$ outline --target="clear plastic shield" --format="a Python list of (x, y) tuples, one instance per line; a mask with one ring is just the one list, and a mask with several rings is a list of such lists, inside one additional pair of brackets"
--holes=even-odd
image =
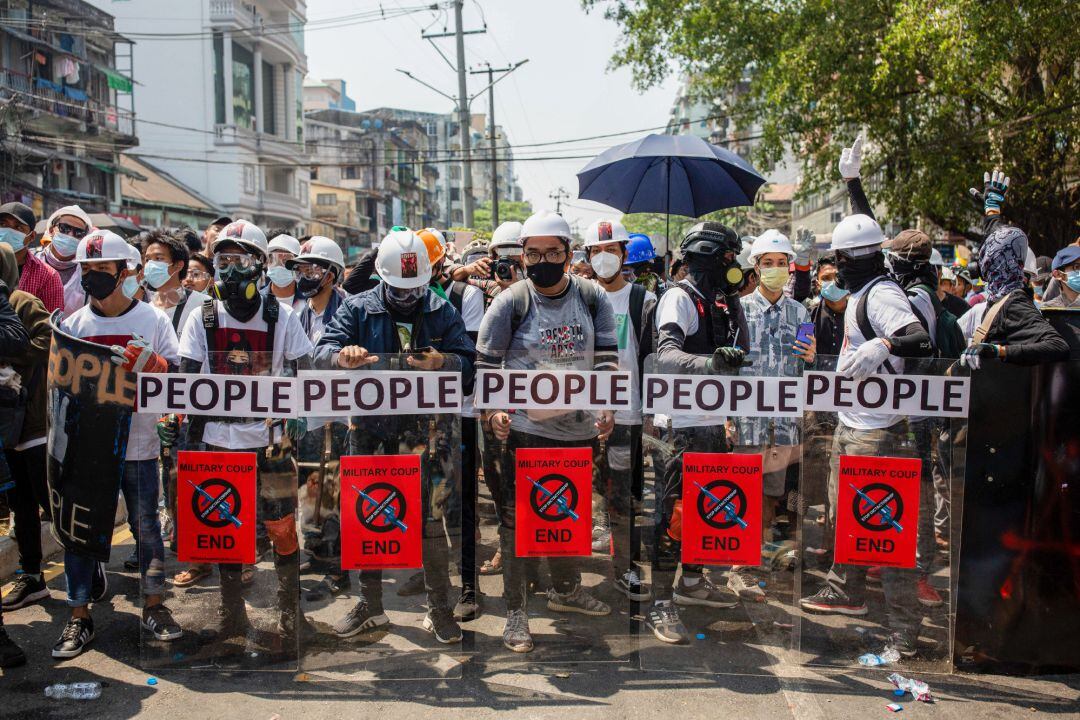
[(449, 366), (428, 374), (407, 363), (407, 355), (379, 354), (379, 361), (360, 369), (300, 372), (301, 387), (306, 397), (338, 397), (337, 406), (359, 411), (331, 410), (320, 415), (313, 409), (300, 449), (300, 501), (305, 554), (310, 562), (301, 571), (301, 604), (314, 631), (301, 639), (302, 669), (311, 680), (363, 682), (380, 680), (460, 678), (465, 643), (460, 625), (452, 615), (461, 594), (461, 558), (462, 526), (460, 385), (452, 394), (438, 379), (450, 376), (459, 382), (460, 374)]
[[(164, 668), (296, 671), (299, 667), (299, 641), (307, 625), (299, 605), (299, 573), (302, 560), (297, 523), (297, 425), (290, 412), (275, 413), (274, 389), (267, 384), (293, 374), (293, 369), (273, 362), (272, 354), (238, 347), (211, 353), (201, 373), (175, 377), (179, 384), (155, 386), (186, 398), (192, 407), (215, 408), (215, 413), (172, 416), (168, 424), (158, 413), (140, 412), (133, 416), (128, 458), (136, 447), (152, 448), (160, 457), (126, 465), (123, 489), (136, 550), (129, 560), (138, 566), (144, 608), (141, 626), (141, 659), (144, 669)], [(241, 376), (266, 375), (261, 386), (240, 381)], [(168, 444), (162, 442), (156, 426), (167, 424)], [(164, 529), (159, 518), (168, 517)]]
[(643, 511), (640, 519), (650, 600), (643, 604), (638, 626), (640, 665), (648, 671), (765, 674), (798, 647), (799, 619), (792, 606), (799, 593), (798, 554), (801, 511), (799, 481), (805, 442), (799, 398), (801, 379), (749, 363), (740, 368), (716, 367), (712, 357), (694, 357), (694, 362), (666, 362), (653, 354), (646, 361), (643, 385), (645, 423), (642, 450), (644, 473)]
[(807, 378), (806, 448), (800, 492), (803, 507), (799, 571), (802, 577), (798, 613), (803, 618), (798, 658), (804, 663), (842, 667), (867, 665), (904, 673), (951, 672), (956, 593), (957, 542), (962, 489), (970, 377), (952, 360), (906, 360), (898, 373), (873, 375), (859, 382), (829, 371), (836, 367), (836, 357), (820, 357)]
[[(524, 666), (539, 668), (587, 663), (632, 663), (635, 647), (630, 632), (638, 607), (640, 590), (636, 526), (635, 461), (640, 455), (634, 444), (640, 442), (640, 424), (617, 423), (616, 413), (584, 408), (591, 383), (604, 382), (605, 372), (594, 372), (590, 357), (568, 366), (543, 364), (498, 371), (503, 389), (516, 388), (511, 412), (497, 404), (485, 406), (481, 399), (481, 376), (477, 381), (479, 486), (476, 519), (476, 571), (483, 602), (483, 615), (466, 626), (472, 629), (475, 657), (487, 667)], [(565, 404), (566, 392), (578, 399)]]

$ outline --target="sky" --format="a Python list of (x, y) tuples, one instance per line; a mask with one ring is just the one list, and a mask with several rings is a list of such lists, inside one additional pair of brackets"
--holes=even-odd
[[(619, 27), (600, 12), (585, 13), (579, 0), (466, 0), (464, 25), (467, 30), (487, 27), (487, 34), (466, 35), (466, 65), (479, 70), (485, 62), (503, 68), (526, 58), (530, 61), (495, 87), (495, 117), (514, 146), (664, 126), (677, 88), (677, 77), (642, 94), (633, 89), (628, 69), (609, 70), (609, 62), (619, 36)], [(457, 95), (457, 75), (421, 35), (422, 28), (430, 32), (453, 31), (453, 12), (425, 12), (359, 25), (308, 30), (305, 40), (310, 78), (343, 78), (359, 111), (385, 106), (436, 112), (453, 111), (450, 101), (395, 71), (399, 66), (448, 94)], [(556, 207), (549, 195), (561, 186), (571, 195), (561, 206), (568, 219), (583, 228), (598, 217), (620, 215), (606, 207), (577, 199), (576, 173), (588, 163), (588, 158), (518, 162), (515, 170), (526, 197), (536, 209)], [(594, 156), (610, 146), (635, 139), (645, 132), (563, 145), (515, 148), (516, 156)], [(339, 17), (380, 5), (373, 0), (308, 0), (308, 21)], [(421, 5), (423, 0), (380, 0), (386, 10)], [(469, 93), (476, 93), (487, 84), (483, 76), (469, 76)], [(455, 50), (453, 38), (435, 40), (453, 62)], [(475, 112), (487, 112), (486, 92), (470, 108)]]

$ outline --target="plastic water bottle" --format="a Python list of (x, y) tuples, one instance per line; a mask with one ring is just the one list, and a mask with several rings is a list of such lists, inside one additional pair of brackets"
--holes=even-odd
[(878, 666), (885, 665), (897, 662), (900, 658), (900, 654), (895, 648), (889, 647), (879, 655), (873, 653), (869, 653), (859, 656), (858, 661), (861, 666)]
[(68, 684), (54, 684), (47, 687), (44, 692), (46, 697), (55, 699), (86, 700), (93, 700), (100, 697), (102, 687), (99, 682), (79, 682)]

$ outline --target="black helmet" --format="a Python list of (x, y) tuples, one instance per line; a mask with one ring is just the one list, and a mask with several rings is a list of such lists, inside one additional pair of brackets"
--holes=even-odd
[(685, 235), (680, 246), (680, 250), (683, 256), (693, 253), (712, 258), (731, 252), (736, 255), (742, 251), (742, 243), (737, 233), (731, 228), (721, 223), (713, 222), (702, 222), (692, 227)]

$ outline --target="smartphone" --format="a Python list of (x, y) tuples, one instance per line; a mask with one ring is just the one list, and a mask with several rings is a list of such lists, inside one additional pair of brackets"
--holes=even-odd
[(436, 350), (431, 346), (427, 346), (420, 348), (415, 348), (411, 350), (410, 354), (417, 359), (422, 359), (425, 354), (430, 353)]
[(807, 344), (807, 345), (811, 344), (811, 338), (815, 333), (815, 327), (814, 323), (806, 322), (808, 323), (800, 323), (797, 330), (796, 340)]

